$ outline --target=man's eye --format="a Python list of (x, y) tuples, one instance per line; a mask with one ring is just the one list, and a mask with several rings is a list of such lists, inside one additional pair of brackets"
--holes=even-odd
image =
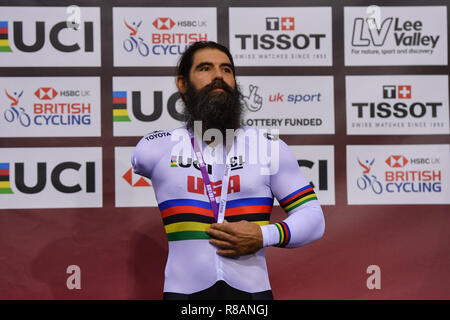
[(208, 66), (204, 66), (200, 68), (200, 71), (208, 71), (210, 68)]
[(227, 73), (232, 73), (232, 70), (229, 68), (224, 68), (223, 71)]

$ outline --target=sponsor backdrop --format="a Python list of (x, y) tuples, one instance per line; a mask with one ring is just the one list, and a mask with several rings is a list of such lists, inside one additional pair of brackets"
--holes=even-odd
[[(282, 138), (291, 148), (302, 171), (314, 187), (325, 213), (326, 227), (324, 238), (301, 249), (267, 248), (266, 255), (275, 299), (450, 299), (450, 246), (450, 202), (448, 25), (449, 1), (365, 1), (361, 0), (273, 1), (84, 1), (0, 1), (0, 299), (162, 299), (163, 274), (167, 253), (167, 242), (151, 181), (132, 173), (130, 158), (135, 145), (146, 132), (180, 127), (183, 104), (175, 86), (174, 67), (182, 51), (195, 40), (215, 40), (231, 48), (245, 105), (244, 125), (279, 130)], [(275, 202), (271, 221), (283, 219), (286, 215)], [(148, 139), (158, 139), (162, 133), (154, 133)]]

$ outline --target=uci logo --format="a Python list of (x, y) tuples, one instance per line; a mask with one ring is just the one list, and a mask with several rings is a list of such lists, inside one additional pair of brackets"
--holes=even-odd
[[(131, 95), (132, 115), (138, 120), (144, 122), (150, 122), (158, 120), (161, 117), (163, 109), (163, 91), (153, 91), (153, 112), (149, 114), (145, 114), (142, 110), (142, 106), (141, 91), (132, 91)], [(113, 122), (128, 121), (132, 121), (128, 116), (127, 104), (128, 100), (128, 92), (124, 91), (113, 91)], [(184, 121), (184, 115), (177, 110), (177, 103), (182, 100), (180, 94), (177, 92), (169, 96), (167, 103), (167, 110), (172, 118), (178, 121)]]
[[(47, 26), (45, 21), (36, 21), (33, 29), (32, 25), (27, 22), (25, 27), (23, 21), (13, 21), (12, 26), (12, 31), (13, 35), (12, 40), (16, 49), (20, 51), (30, 53), (40, 51), (44, 46), (47, 41), (49, 41), (51, 46), (58, 51), (67, 53), (81, 50), (85, 52), (94, 52), (93, 22), (89, 21), (85, 21), (82, 28), (76, 29), (71, 28), (66, 21), (59, 22), (52, 26)], [(60, 39), (60, 34), (63, 30), (66, 33), (71, 32), (84, 33), (84, 43), (69, 43)], [(14, 51), (9, 47), (8, 30), (8, 21), (0, 21), (0, 32), (7, 41), (8, 51), (4, 47), (0, 52), (9, 52)], [(25, 32), (28, 36), (24, 37)], [(48, 33), (48, 40), (46, 38)]]
[[(95, 168), (95, 162), (80, 163), (71, 161), (62, 162), (51, 168), (44, 162), (38, 162), (34, 173), (31, 166), (22, 162), (17, 162), (13, 164), (14, 168), (14, 175), (10, 177), (10, 163), (0, 163), (0, 179), (4, 185), (0, 185), (0, 193), (14, 193), (10, 183), (14, 181), (15, 190), (25, 194), (37, 194), (44, 190), (49, 182), (58, 192), (68, 194), (77, 193), (84, 190), (87, 193), (95, 193), (96, 189)], [(74, 171), (77, 179), (73, 179)], [(81, 185), (81, 180), (86, 181)], [(28, 181), (35, 181), (33, 184)]]

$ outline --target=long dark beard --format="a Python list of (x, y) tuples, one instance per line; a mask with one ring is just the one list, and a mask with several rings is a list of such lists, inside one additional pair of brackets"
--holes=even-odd
[[(217, 79), (200, 90), (196, 90), (189, 82), (187, 87), (187, 91), (183, 98), (185, 105), (184, 113), (187, 127), (194, 130), (194, 121), (202, 121), (202, 132), (212, 128), (220, 130), (224, 139), (226, 136), (226, 129), (231, 129), (235, 130), (241, 127), (241, 120), (243, 111), (243, 107), (241, 97), (241, 92), (236, 84), (236, 89), (231, 88), (221, 79)], [(211, 91), (217, 88), (221, 88), (225, 91)]]

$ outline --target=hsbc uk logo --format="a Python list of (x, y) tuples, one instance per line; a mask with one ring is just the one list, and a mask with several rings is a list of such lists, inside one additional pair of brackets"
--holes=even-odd
[(53, 100), (58, 94), (58, 93), (54, 88), (50, 87), (39, 87), (34, 93), (37, 98), (41, 100)]
[(407, 158), (402, 155), (390, 155), (385, 161), (388, 166), (394, 168), (402, 168), (409, 162)]
[(132, 187), (151, 187), (150, 181), (149, 183), (146, 178), (142, 177), (139, 177), (136, 181), (136, 178), (132, 168), (129, 168), (122, 176), (123, 179)]
[(169, 17), (160, 17), (156, 19), (155, 19), (152, 24), (156, 29), (161, 30), (168, 30), (172, 29), (175, 25), (175, 22)]
[(161, 30), (170, 30), (175, 26), (183, 28), (184, 27), (207, 27), (207, 21), (205, 20), (181, 20), (175, 21), (170, 17), (159, 17), (154, 20), (152, 24), (156, 29)]

